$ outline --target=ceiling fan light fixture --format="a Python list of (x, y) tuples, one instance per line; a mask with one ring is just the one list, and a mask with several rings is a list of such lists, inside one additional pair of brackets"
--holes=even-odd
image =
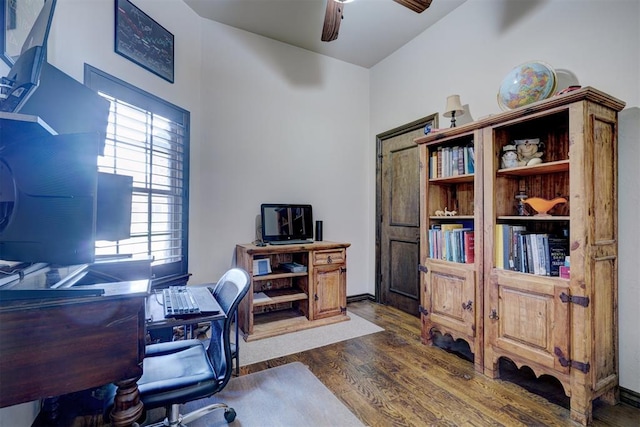
[(327, 0), (327, 5), (323, 27), (321, 40), (324, 42), (329, 42), (337, 39), (342, 18), (344, 6), (342, 5), (343, 1), (333, 0)]
[(395, 2), (400, 4), (412, 10), (417, 13), (421, 13), (428, 8), (431, 4), (433, 0), (394, 0)]

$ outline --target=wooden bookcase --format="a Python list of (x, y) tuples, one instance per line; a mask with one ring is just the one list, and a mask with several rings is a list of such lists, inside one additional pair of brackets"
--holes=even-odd
[[(454, 132), (420, 145), (421, 170), (424, 176), (421, 180), (421, 267), (425, 273), (424, 290), (421, 294), (422, 341), (432, 344), (436, 332), (467, 341), (479, 364), (476, 369), (482, 372), (482, 318), (483, 290), (478, 276), (482, 265), (482, 234), (474, 231), (482, 229), (482, 179), (475, 179), (482, 176), (482, 163), (475, 160), (483, 157), (474, 154), (478, 148), (478, 131), (471, 129), (465, 132)], [(473, 260), (451, 255), (453, 247), (445, 242), (459, 232), (447, 232), (445, 228), (455, 225), (473, 230), (474, 242), (473, 249), (466, 245), (466, 251), (473, 250)], [(447, 162), (453, 167), (448, 168), (441, 166)], [(432, 232), (441, 232), (436, 239)], [(453, 152), (459, 153), (453, 161)], [(452, 210), (456, 215), (448, 215)], [(461, 240), (465, 234), (459, 234)]]
[[(239, 323), (245, 342), (342, 321), (349, 320), (346, 311), (346, 250), (350, 243), (320, 242), (305, 244), (257, 246), (253, 244), (240, 244), (236, 246), (236, 265), (246, 270), (251, 278), (252, 292), (248, 292), (239, 307)], [(259, 274), (254, 269), (254, 260), (268, 259), (272, 271), (267, 274)], [(282, 267), (283, 263), (293, 263), (301, 265), (305, 271), (289, 271)]]
[[(537, 375), (551, 375), (560, 382), (571, 401), (571, 419), (586, 425), (592, 420), (592, 401), (598, 398), (612, 404), (618, 401), (617, 252), (617, 116), (625, 103), (587, 86), (576, 91), (493, 116), (470, 124), (417, 139), (423, 161), (421, 195), (423, 211), (421, 260), (425, 270), (422, 301), (423, 340), (430, 344), (432, 334), (437, 331), (467, 340), (473, 352), (476, 370), (494, 378), (499, 377), (499, 358), (507, 358), (519, 367), (528, 366)], [(429, 259), (429, 228), (443, 220), (429, 216), (436, 204), (452, 203), (449, 198), (455, 188), (460, 213), (472, 212), (452, 180), (440, 182), (429, 177), (429, 154), (439, 146), (472, 137), (476, 148), (476, 169), (473, 182), (474, 197), (473, 222), (475, 226), (475, 263), (461, 266), (457, 263)], [(509, 241), (499, 237), (503, 230), (516, 225), (524, 226), (529, 233), (566, 237), (571, 267), (570, 278), (524, 272), (501, 255)], [(541, 164), (503, 169), (500, 162), (503, 146), (527, 138), (539, 138), (545, 145)], [(529, 197), (553, 198), (564, 197), (568, 203), (555, 205), (546, 217), (538, 216), (530, 207), (526, 216), (519, 215), (517, 196), (522, 191)], [(441, 313), (460, 320), (456, 324)]]

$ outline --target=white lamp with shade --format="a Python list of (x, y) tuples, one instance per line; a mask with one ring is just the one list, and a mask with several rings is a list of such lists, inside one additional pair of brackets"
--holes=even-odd
[(452, 95), (447, 97), (447, 101), (445, 111), (442, 116), (446, 117), (451, 118), (451, 127), (456, 127), (455, 122), (456, 124), (456, 115), (460, 116), (464, 114), (464, 110), (461, 104), (459, 95)]

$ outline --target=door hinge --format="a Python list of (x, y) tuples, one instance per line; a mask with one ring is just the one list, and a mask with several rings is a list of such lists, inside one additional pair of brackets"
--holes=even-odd
[(340, 310), (341, 313), (346, 313), (347, 309), (346, 307), (342, 307), (341, 305)]
[(583, 307), (588, 307), (590, 301), (588, 297), (584, 296), (575, 296), (567, 295), (566, 293), (562, 292), (559, 297), (563, 303), (573, 303), (579, 305)]
[(418, 266), (418, 270), (419, 272), (428, 273), (428, 268), (426, 266), (419, 264)]
[(567, 359), (564, 355), (562, 351), (559, 347), (554, 347), (554, 353), (558, 358), (558, 360), (561, 366), (565, 367), (569, 366), (582, 372), (585, 374), (590, 371), (590, 364)]
[(421, 305), (420, 304), (418, 310), (420, 314), (422, 314), (426, 316), (429, 314), (425, 307)]

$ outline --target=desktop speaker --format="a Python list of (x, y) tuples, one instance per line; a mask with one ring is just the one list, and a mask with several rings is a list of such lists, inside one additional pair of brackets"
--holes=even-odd
[(323, 239), (323, 221), (316, 221), (315, 224), (315, 240), (318, 241), (322, 241)]

